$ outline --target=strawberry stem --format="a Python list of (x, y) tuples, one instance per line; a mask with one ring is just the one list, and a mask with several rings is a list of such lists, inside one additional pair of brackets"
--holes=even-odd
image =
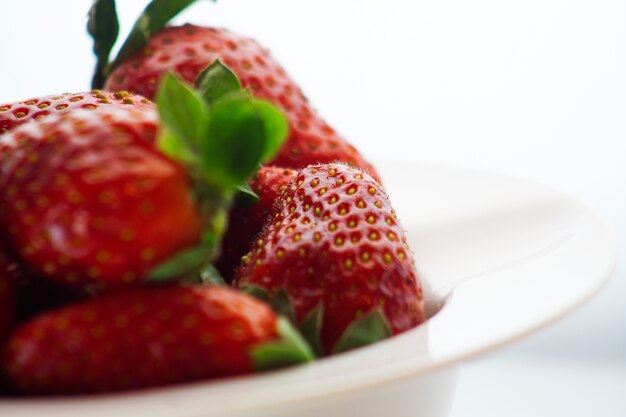
[(119, 24), (114, 0), (95, 0), (89, 11), (87, 30), (94, 41), (93, 47), (93, 51), (96, 56), (97, 60), (92, 81), (92, 89), (102, 89), (105, 82), (105, 70), (108, 65), (110, 52), (117, 39), (119, 31)]
[(135, 22), (127, 38), (124, 42), (113, 62), (109, 62), (110, 52), (117, 39), (119, 26), (114, 0), (95, 0), (89, 12), (88, 31), (94, 42), (94, 52), (97, 58), (97, 62), (92, 81), (92, 88), (102, 89), (106, 79), (116, 66), (144, 47), (152, 36), (161, 30), (175, 17), (185, 9), (198, 0), (154, 0), (149, 3)]

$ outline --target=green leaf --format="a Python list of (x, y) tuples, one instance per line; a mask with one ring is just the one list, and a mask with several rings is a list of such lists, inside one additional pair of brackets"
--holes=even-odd
[(220, 100), (212, 107), (207, 134), (207, 139), (201, 142), (201, 157), (205, 173), (214, 182), (225, 188), (233, 188), (246, 182), (247, 178), (257, 170), (266, 145), (266, 138), (264, 121), (253, 104), (252, 100), (244, 97), (238, 97), (234, 99)]
[(207, 261), (207, 249), (204, 245), (200, 245), (179, 252), (154, 267), (148, 274), (145, 280), (150, 283), (159, 283), (168, 282), (188, 275), (201, 268)]
[(247, 284), (248, 285), (243, 285), (238, 289), (243, 292), (271, 305), (271, 297), (265, 288), (257, 285)]
[(195, 86), (200, 92), (206, 103), (211, 106), (221, 98), (229, 93), (241, 91), (241, 85), (236, 75), (227, 67), (220, 62), (220, 60), (216, 60), (199, 74), (195, 81)]
[(157, 93), (156, 100), (160, 117), (167, 130), (171, 132), (184, 142), (187, 148), (194, 150), (198, 149), (200, 142), (204, 137), (208, 120), (209, 110), (199, 94), (193, 88), (178, 77), (168, 72), (163, 77)]
[(239, 208), (247, 207), (251, 206), (255, 204), (259, 201), (260, 197), (254, 192), (248, 184), (244, 184), (237, 187), (237, 192), (235, 196), (234, 207)]
[(324, 350), (322, 346), (320, 336), (323, 323), (323, 304), (320, 302), (314, 309), (310, 310), (300, 323), (299, 328), (300, 332), (310, 345), (318, 358), (324, 356)]
[(295, 315), (288, 293), (284, 289), (280, 289), (272, 296), (271, 304), (274, 309), (277, 313), (286, 317), (293, 323), (295, 323)]
[(119, 24), (116, 11), (115, 0), (95, 0), (88, 14), (88, 19), (87, 30), (94, 42), (93, 47), (93, 51), (97, 60), (92, 81), (92, 88), (97, 89), (103, 88), (105, 80), (105, 76), (104, 72), (108, 64), (111, 50), (117, 39), (119, 31)]
[(267, 289), (258, 285), (248, 284), (240, 287), (239, 289), (244, 292), (270, 305), (277, 314), (287, 317), (292, 323), (295, 323), (295, 314), (288, 295), (284, 289), (280, 289), (273, 294), (270, 294)]
[(278, 108), (266, 101), (260, 100), (254, 100), (254, 105), (262, 120), (265, 131), (265, 143), (261, 160), (263, 162), (270, 161), (275, 156), (285, 143), (289, 133), (289, 125), (286, 117)]
[(280, 336), (279, 340), (265, 343), (254, 346), (251, 350), (250, 354), (256, 370), (262, 370), (273, 369), (286, 366), (313, 361), (315, 357), (311, 349), (302, 337), (290, 323), (287, 319), (280, 317), (277, 321), (277, 330)]
[(363, 317), (354, 321), (344, 332), (334, 348), (333, 353), (340, 353), (368, 345), (390, 337), (392, 334), (388, 323), (384, 315), (380, 309), (375, 309)]
[(107, 77), (117, 65), (145, 46), (151, 37), (165, 27), (166, 24), (183, 10), (195, 2), (197, 0), (153, 0), (148, 5), (135, 23), (127, 39), (126, 39), (114, 61), (107, 67), (106, 73)]
[(157, 139), (157, 143), (158, 147), (161, 151), (175, 160), (187, 163), (189, 165), (193, 165), (197, 159), (197, 155), (194, 154), (192, 150), (190, 150), (179, 136), (172, 133), (170, 130), (163, 126)]
[(212, 265), (208, 264), (200, 272), (199, 277), (200, 283), (204, 285), (217, 285), (222, 286), (227, 285), (217, 269)]

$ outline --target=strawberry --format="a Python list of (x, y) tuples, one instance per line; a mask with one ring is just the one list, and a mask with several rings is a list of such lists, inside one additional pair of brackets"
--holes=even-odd
[(379, 313), (385, 318), (391, 333), (396, 334), (418, 325), (425, 320), (421, 287), (416, 274), (413, 258), (406, 241), (405, 235), (387, 196), (378, 183), (362, 171), (340, 164), (310, 166), (301, 170), (277, 201), (277, 213), (260, 237), (258, 246), (244, 258), (244, 266), (236, 273), (235, 284), (242, 288), (263, 289), (272, 297), (284, 291), (291, 303), (297, 321), (302, 322), (318, 308), (322, 308), (321, 343), (326, 352), (342, 350), (344, 334), (350, 326), (359, 324), (366, 318)]
[(230, 211), (229, 224), (222, 245), (222, 252), (216, 264), (217, 268), (225, 279), (231, 280), (235, 269), (240, 265), (242, 256), (248, 252), (256, 238), (261, 232), (264, 225), (272, 213), (276, 201), (280, 194), (287, 188), (287, 184), (295, 177), (296, 171), (291, 169), (272, 166), (266, 166), (260, 169), (250, 184), (252, 190), (258, 195), (259, 199), (255, 204), (247, 207), (235, 208)]
[[(286, 331), (285, 322), (277, 317), (269, 307), (251, 297), (226, 287), (188, 287), (177, 285), (138, 289), (105, 296), (42, 315), (18, 328), (9, 341), (3, 360), (4, 366), (14, 386), (24, 394), (66, 394), (102, 392), (142, 388), (248, 373), (266, 367), (310, 360), (310, 353), (300, 339)], [(285, 343), (291, 343), (290, 357), (286, 354), (276, 363), (267, 352), (285, 347)]]
[(157, 150), (154, 141), (159, 126), (154, 110), (129, 107), (109, 107), (91, 111), (78, 110), (13, 129), (0, 138), (0, 211), (3, 223), (8, 226), (8, 237), (15, 252), (38, 273), (64, 283), (85, 287), (137, 282), (154, 265), (180, 249), (193, 244), (199, 239), (200, 221), (189, 187), (189, 179), (182, 168)]
[[(287, 131), (286, 120), (276, 108), (243, 92), (235, 75), (218, 62), (205, 74), (207, 87), (202, 96), (175, 76), (167, 74), (157, 97), (160, 120), (155, 109), (129, 106), (109, 106), (89, 111), (79, 109), (15, 128), (0, 137), (0, 221), (8, 230), (8, 245), (12, 253), (39, 275), (90, 291), (139, 283), (147, 279), (166, 280), (203, 276), (215, 256), (224, 231), (227, 211), (239, 187), (281, 147)], [(212, 90), (213, 85), (226, 86), (219, 91)]]
[(52, 114), (61, 113), (77, 109), (93, 109), (110, 104), (121, 105), (130, 105), (142, 108), (151, 108), (155, 106), (144, 97), (121, 91), (114, 93), (98, 90), (94, 90), (90, 92), (76, 93), (68, 93), (57, 95), (50, 95), (18, 102), (6, 104), (0, 104), (0, 133), (2, 133), (27, 122), (34, 120), (40, 120)]
[(272, 163), (278, 166), (300, 168), (310, 164), (342, 161), (363, 169), (375, 176), (375, 170), (365, 159), (317, 114), (299, 88), (264, 47), (254, 40), (223, 29), (201, 27), (188, 24), (183, 26), (168, 27), (157, 33), (137, 52), (120, 62), (114, 62), (115, 68), (107, 78), (105, 88), (112, 90), (129, 90), (153, 99), (160, 77), (168, 70), (174, 71), (189, 82), (194, 82), (199, 74), (218, 58), (235, 72), (245, 87), (249, 87), (255, 96), (267, 100), (282, 109), (289, 119), (290, 135), (284, 147)]

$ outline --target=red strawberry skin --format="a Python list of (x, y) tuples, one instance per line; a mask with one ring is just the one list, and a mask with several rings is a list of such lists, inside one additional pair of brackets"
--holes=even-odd
[(177, 164), (158, 151), (154, 141), (158, 128), (156, 110), (112, 106), (95, 110), (77, 110), (13, 129), (0, 137), (0, 220), (8, 232), (9, 248), (38, 274), (69, 285), (94, 290), (109, 286), (119, 286), (139, 282), (152, 267), (180, 250), (194, 244), (199, 240), (200, 222), (186, 172)]
[(143, 108), (153, 108), (154, 104), (144, 97), (121, 91), (113, 93), (99, 90), (94, 90), (90, 92), (74, 93), (67, 93), (56, 95), (50, 95), (7, 104), (0, 104), (0, 134), (22, 124), (35, 120), (40, 120), (50, 115), (67, 112), (78, 109), (94, 109), (111, 104), (131, 106)]
[(166, 28), (153, 37), (143, 49), (117, 67), (107, 80), (106, 88), (113, 91), (126, 89), (153, 99), (161, 76), (168, 70), (174, 71), (190, 82), (194, 82), (199, 73), (218, 58), (235, 72), (244, 86), (249, 87), (255, 96), (266, 99), (283, 110), (289, 119), (291, 132), (286, 144), (272, 163), (278, 166), (301, 168), (311, 164), (342, 161), (363, 169), (376, 176), (374, 169), (358, 152), (355, 148), (338, 135), (327, 123), (318, 116), (298, 87), (263, 46), (251, 39), (223, 29), (201, 27), (189, 25)]
[(362, 315), (378, 307), (382, 307), (394, 335), (418, 325), (425, 320), (421, 287), (417, 277), (412, 254), (406, 242), (405, 235), (387, 196), (378, 183), (365, 173), (341, 164), (314, 165), (301, 170), (278, 201), (278, 214), (260, 237), (261, 245), (252, 251), (237, 274), (235, 282), (237, 286), (254, 285), (264, 287), (271, 293), (281, 289), (286, 291), (292, 303), (297, 320), (301, 320), (321, 302), (324, 308), (324, 319), (321, 336), (323, 346), (330, 351), (349, 324)]
[(216, 267), (224, 278), (230, 281), (233, 277), (234, 271), (241, 263), (241, 259), (251, 248), (269, 218), (273, 213), (278, 198), (287, 188), (288, 183), (295, 177), (297, 171), (291, 169), (272, 166), (265, 166), (260, 169), (250, 184), (251, 188), (259, 197), (259, 201), (253, 206), (231, 209), (228, 228), (222, 243), (222, 254), (216, 263)]
[(91, 393), (143, 388), (253, 372), (253, 366), (249, 353), (250, 348), (259, 343), (276, 339), (276, 317), (269, 307), (253, 298), (227, 287), (195, 287), (171, 286), (138, 289), (106, 296), (43, 315), (17, 329), (8, 344), (3, 360), (13, 385), (20, 391), (27, 394), (62, 394)]

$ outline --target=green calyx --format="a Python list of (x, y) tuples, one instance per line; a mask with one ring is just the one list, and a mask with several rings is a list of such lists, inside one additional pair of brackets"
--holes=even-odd
[(340, 353), (359, 348), (388, 338), (392, 336), (392, 332), (383, 312), (378, 308), (371, 311), (364, 316), (356, 320), (346, 329), (333, 349), (333, 354)]
[(323, 303), (319, 303), (314, 309), (310, 310), (300, 323), (297, 322), (291, 301), (288, 294), (284, 289), (280, 289), (272, 293), (268, 292), (266, 288), (258, 285), (247, 284), (240, 287), (240, 290), (266, 303), (278, 314), (290, 320), (290, 322), (297, 326), (301, 334), (315, 353), (316, 357), (320, 357), (324, 356), (324, 351), (320, 340), (320, 336), (323, 323)]
[(315, 359), (314, 353), (306, 342), (298, 332), (291, 324), (289, 320), (283, 317), (279, 317), (277, 321), (277, 331), (279, 335), (279, 340), (259, 344), (253, 347), (250, 352), (253, 364), (257, 371), (273, 369), (296, 364), (310, 362)]
[(310, 345), (317, 356), (320, 357), (324, 356), (324, 350), (321, 341), (321, 330), (322, 330), (324, 314), (323, 303), (320, 302), (314, 309), (310, 310), (299, 324), (299, 329), (301, 333)]
[[(318, 303), (315, 308), (311, 309), (298, 324), (289, 296), (285, 290), (281, 289), (271, 293), (261, 286), (248, 284), (241, 286), (240, 290), (270, 305), (275, 312), (289, 319), (291, 323), (296, 324), (301, 335), (306, 340), (316, 357), (322, 357), (327, 355), (321, 342), (321, 335), (325, 317), (325, 311), (323, 302)], [(382, 309), (375, 308), (365, 315), (353, 321), (344, 331), (331, 353), (336, 354), (363, 347), (388, 338), (392, 336), (392, 331)]]
[(272, 294), (269, 293), (264, 287), (256, 285), (245, 285), (238, 288), (242, 291), (268, 304), (276, 313), (289, 319), (292, 323), (296, 323), (295, 314), (291, 302), (287, 293), (285, 290), (281, 289)]
[(238, 187), (237, 192), (234, 203), (234, 207), (248, 207), (253, 205), (257, 203), (261, 198), (250, 188), (249, 184), (245, 184)]
[(165, 27), (168, 22), (189, 6), (196, 2), (196, 0), (152, 0), (136, 21), (128, 37), (123, 44), (114, 60), (109, 62), (110, 52), (117, 39), (119, 27), (115, 4), (115, 0), (95, 0), (89, 13), (88, 31), (94, 41), (94, 51), (98, 60), (92, 81), (92, 88), (102, 88), (107, 76), (111, 74), (114, 68), (126, 59), (145, 46), (151, 37)]
[[(197, 84), (205, 89), (199, 92), (175, 75), (168, 73), (163, 76), (156, 98), (162, 128), (157, 144), (161, 151), (187, 168), (193, 189), (204, 224), (201, 241), (197, 246), (185, 250), (164, 261), (150, 272), (147, 279), (154, 282), (163, 282), (195, 275), (218, 256), (221, 241), (227, 225), (228, 212), (236, 197), (244, 195), (243, 199), (254, 200), (254, 194), (247, 185), (247, 181), (256, 171), (262, 163), (271, 159), (285, 141), (288, 130), (287, 120), (279, 110), (267, 102), (255, 98), (241, 88), (236, 76), (217, 60), (199, 76)], [(213, 90), (213, 83), (221, 86)], [(203, 80), (204, 76), (210, 76), (210, 80)]]

